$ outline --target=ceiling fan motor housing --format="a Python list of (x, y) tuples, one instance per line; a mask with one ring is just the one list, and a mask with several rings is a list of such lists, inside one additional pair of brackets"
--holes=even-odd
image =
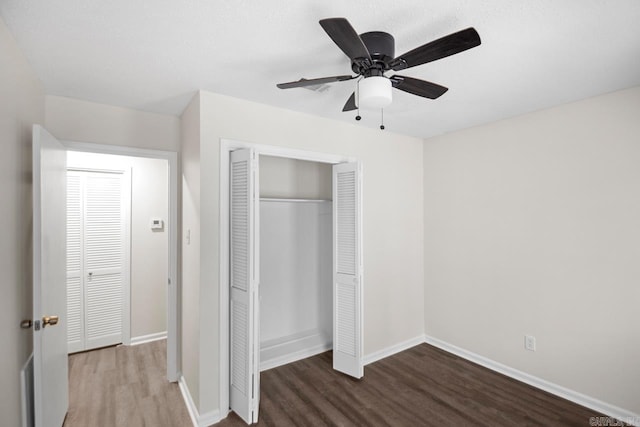
[(395, 58), (395, 41), (393, 35), (379, 31), (374, 31), (361, 34), (360, 37), (370, 54), (372, 62), (356, 60), (352, 61), (352, 69), (355, 73), (363, 75), (364, 77), (375, 76), (382, 76), (384, 72), (389, 69), (389, 63)]

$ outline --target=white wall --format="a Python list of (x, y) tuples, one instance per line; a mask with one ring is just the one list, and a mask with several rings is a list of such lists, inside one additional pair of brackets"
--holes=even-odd
[[(182, 292), (181, 299), (181, 342), (182, 374), (187, 385), (192, 398), (196, 406), (200, 407), (200, 365), (201, 361), (200, 350), (200, 340), (201, 328), (213, 334), (218, 333), (212, 328), (201, 324), (200, 307), (200, 146), (200, 107), (199, 96), (196, 94), (181, 116), (182, 168), (182, 189), (181, 204), (182, 208), (181, 277)], [(204, 313), (210, 313), (210, 308)], [(209, 315), (208, 319), (216, 317)]]
[(332, 166), (326, 163), (312, 162), (286, 158), (267, 156), (261, 155), (260, 160), (260, 196), (268, 198), (291, 198), (332, 200)]
[(301, 334), (318, 334), (328, 343), (332, 341), (332, 287), (332, 202), (313, 202), (261, 200), (260, 205), (260, 341), (263, 348), (275, 342), (282, 342), (287, 339), (299, 338)]
[[(640, 285), (640, 87), (630, 89), (426, 140), (424, 149), (425, 295), (425, 329), (427, 334), (546, 380), (640, 414), (640, 324), (638, 317)], [(524, 334), (537, 337), (537, 352), (524, 350)]]
[(170, 151), (180, 151), (180, 118), (173, 116), (146, 112), (63, 97), (46, 95), (46, 119), (45, 126), (56, 138), (64, 140), (77, 141)]
[[(131, 280), (130, 284), (131, 296), (131, 338), (167, 331), (167, 281), (169, 265), (168, 252), (168, 230), (166, 226), (168, 217), (168, 165), (166, 160), (79, 152), (69, 152), (67, 157), (68, 167), (121, 170), (128, 167), (131, 171)], [(149, 224), (151, 218), (162, 218), (165, 222), (164, 231), (151, 231)]]
[[(131, 337), (134, 338), (167, 331), (167, 307), (169, 264), (169, 230), (167, 226), (169, 217), (169, 191), (168, 160), (132, 157), (132, 207), (131, 230)], [(161, 218), (164, 222), (164, 230), (150, 230), (150, 222), (151, 218)]]
[(3, 152), (0, 158), (0, 235), (0, 269), (2, 276), (0, 311), (5, 322), (1, 334), (3, 344), (0, 348), (0, 411), (3, 426), (20, 426), (20, 391), (19, 372), (32, 350), (32, 331), (19, 329), (19, 324), (22, 319), (32, 318), (32, 229), (31, 140), (32, 124), (44, 122), (44, 93), (38, 80), (1, 19), (0, 20), (0, 138)]
[[(355, 124), (343, 123), (211, 93), (200, 92), (200, 137), (199, 156), (200, 208), (197, 214), (202, 219), (200, 233), (200, 307), (215, 314), (219, 303), (219, 155), (221, 138), (357, 157), (364, 163), (364, 350), (367, 354), (421, 335), (424, 329), (423, 293), (423, 236), (422, 141), (385, 131), (366, 129)], [(201, 414), (217, 410), (219, 405), (219, 354), (218, 317), (200, 318), (200, 330), (206, 328), (207, 334), (200, 334), (199, 401), (198, 406)], [(188, 254), (183, 253), (184, 266), (194, 260)]]

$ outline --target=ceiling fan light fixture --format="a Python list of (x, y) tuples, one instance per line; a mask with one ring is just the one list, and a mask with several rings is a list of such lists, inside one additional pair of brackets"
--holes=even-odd
[(388, 106), (392, 101), (392, 83), (388, 78), (381, 76), (373, 76), (362, 79), (357, 85), (358, 95), (356, 98), (359, 108), (364, 108), (379, 109)]

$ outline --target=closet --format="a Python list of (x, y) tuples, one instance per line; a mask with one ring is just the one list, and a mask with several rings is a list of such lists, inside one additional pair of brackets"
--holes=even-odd
[(260, 198), (260, 369), (264, 370), (332, 349), (332, 203), (328, 200)]
[(260, 156), (259, 246), (260, 250), (260, 370), (264, 370), (332, 349), (332, 219), (331, 184), (331, 165), (276, 157)]
[[(356, 378), (364, 376), (362, 357), (362, 201), (362, 170), (359, 162), (339, 156), (296, 152), (264, 146), (262, 156), (252, 147), (228, 148), (233, 144), (223, 140), (221, 144), (221, 206), (229, 206), (228, 219), (221, 210), (222, 234), (228, 236), (228, 253), (221, 245), (221, 260), (228, 259), (228, 295), (221, 296), (221, 301), (228, 303), (229, 317), (229, 407), (248, 424), (258, 422), (260, 396), (260, 371), (291, 362), (333, 349), (333, 369)], [(288, 152), (292, 157), (283, 158), (264, 155), (268, 151)]]
[(68, 349), (70, 353), (116, 344), (122, 342), (123, 291), (125, 276), (125, 228), (126, 198), (123, 190), (124, 174), (116, 172), (69, 170), (67, 176), (67, 325)]

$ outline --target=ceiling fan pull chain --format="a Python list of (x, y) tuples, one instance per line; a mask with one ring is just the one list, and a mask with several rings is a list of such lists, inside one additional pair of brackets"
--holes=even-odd
[(385, 109), (381, 108), (381, 122), (380, 129), (383, 130), (385, 129), (384, 122), (384, 110)]
[(356, 121), (360, 121), (361, 119), (359, 108), (360, 103), (359, 100), (359, 83), (361, 79), (358, 79), (356, 83), (357, 86), (356, 91), (356, 95), (357, 101), (356, 99), (357, 112), (357, 116), (355, 117)]

